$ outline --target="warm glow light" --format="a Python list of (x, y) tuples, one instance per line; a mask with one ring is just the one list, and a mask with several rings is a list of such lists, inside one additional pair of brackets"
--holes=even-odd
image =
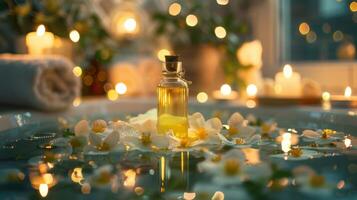
[(220, 191), (216, 191), (212, 197), (211, 199), (214, 200), (224, 200), (224, 196), (225, 196), (223, 192)]
[(43, 36), (44, 35), (46, 30), (44, 25), (39, 25), (36, 32), (37, 36)]
[(305, 22), (301, 23), (299, 26), (299, 30), (300, 34), (305, 35), (307, 35), (310, 31), (310, 26)]
[(76, 183), (80, 183), (83, 179), (82, 168), (75, 168), (72, 173), (71, 176), (71, 180)]
[(114, 101), (118, 99), (118, 93), (114, 90), (112, 89), (108, 91), (107, 94), (107, 98), (112, 101)]
[(122, 95), (126, 93), (127, 91), (127, 87), (124, 83), (120, 82), (121, 83), (117, 83), (115, 86), (115, 89), (117, 93)]
[(124, 24), (124, 29), (129, 33), (131, 33), (135, 31), (136, 29), (137, 23), (135, 19), (133, 18), (127, 18), (127, 20), (126, 18), (124, 22), (123, 26)]
[(191, 200), (195, 199), (196, 195), (196, 193), (192, 192), (193, 193), (184, 192), (183, 199), (186, 200)]
[(42, 177), (44, 181), (45, 184), (48, 185), (52, 185), (54, 181), (52, 174), (48, 173), (44, 174), (43, 173)]
[(324, 92), (323, 91), (322, 96), (323, 101), (329, 101), (331, 96), (329, 92)]
[(333, 34), (333, 40), (336, 42), (343, 40), (344, 36), (343, 32), (338, 30), (339, 31), (335, 31)]
[(292, 76), (293, 72), (291, 65), (287, 64), (286, 64), (283, 69), (283, 73), (286, 78), (290, 78)]
[(221, 39), (225, 38), (226, 36), (226, 31), (224, 27), (220, 26), (219, 26), (217, 27), (216, 27), (214, 31), (216, 36), (217, 37)]
[(216, 0), (217, 4), (222, 5), (227, 5), (229, 2), (229, 0)]
[(317, 35), (314, 31), (310, 31), (306, 36), (306, 41), (309, 43), (314, 43), (317, 39)]
[(346, 97), (351, 97), (352, 93), (352, 90), (350, 86), (348, 86), (345, 88), (344, 95)]
[(253, 108), (256, 107), (256, 102), (253, 100), (247, 100), (246, 102), (246, 106), (249, 108)]
[(246, 89), (247, 95), (250, 97), (255, 97), (258, 91), (257, 86), (253, 84), (249, 84)]
[(70, 37), (71, 41), (76, 43), (77, 42), (80, 40), (80, 35), (78, 31), (76, 30), (72, 30), (69, 34), (69, 39)]
[(75, 66), (77, 67), (74, 67), (72, 71), (75, 76), (80, 77), (82, 74), (82, 70), (80, 66)]
[(220, 88), (220, 93), (224, 96), (229, 96), (230, 95), (232, 91), (231, 86), (227, 84), (223, 84)]
[(170, 15), (175, 16), (179, 15), (181, 11), (181, 5), (178, 3), (174, 3), (169, 6), (169, 11), (168, 11)]
[(46, 184), (40, 184), (39, 188), (39, 192), (42, 197), (46, 197), (48, 194), (48, 185)]
[(208, 97), (207, 93), (203, 92), (201, 92), (197, 94), (197, 100), (199, 103), (203, 103), (207, 102), (208, 98)]
[(158, 51), (157, 56), (160, 61), (164, 62), (165, 61), (165, 57), (166, 55), (170, 55), (170, 51), (166, 49), (162, 49)]
[(351, 139), (350, 139), (346, 137), (345, 136), (344, 143), (346, 148), (348, 148), (352, 147), (352, 143)]
[(80, 97), (76, 97), (73, 101), (73, 103), (72, 103), (74, 107), (78, 107), (81, 103), (81, 98)]
[(349, 6), (351, 11), (353, 12), (357, 12), (357, 2), (356, 1), (352, 1), (354, 2), (351, 2)]
[(291, 133), (285, 132), (287, 133), (283, 133), (282, 137), (281, 148), (283, 152), (287, 154), (291, 149)]
[(133, 170), (131, 169), (124, 172), (125, 179), (124, 184), (124, 186), (129, 187), (130, 187), (130, 188), (135, 186), (136, 178), (136, 172)]
[(192, 27), (197, 25), (198, 21), (198, 19), (195, 15), (191, 14), (187, 16), (186, 19), (186, 23), (187, 25)]

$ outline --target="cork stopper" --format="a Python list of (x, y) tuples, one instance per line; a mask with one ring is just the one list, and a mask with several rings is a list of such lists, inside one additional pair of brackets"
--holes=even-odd
[(165, 55), (164, 71), (170, 72), (174, 72), (178, 73), (182, 72), (182, 68), (181, 63), (179, 60), (179, 56), (177, 55), (167, 55), (166, 57)]

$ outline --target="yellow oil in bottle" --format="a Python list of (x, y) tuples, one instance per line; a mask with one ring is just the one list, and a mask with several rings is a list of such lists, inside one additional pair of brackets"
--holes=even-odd
[(187, 115), (188, 113), (187, 109), (188, 101), (188, 89), (187, 85), (175, 86), (160, 86), (160, 84), (157, 88), (158, 100), (158, 122), (157, 126), (159, 134), (165, 134), (169, 131), (172, 130), (175, 136), (179, 138), (187, 138), (188, 126), (188, 119)]

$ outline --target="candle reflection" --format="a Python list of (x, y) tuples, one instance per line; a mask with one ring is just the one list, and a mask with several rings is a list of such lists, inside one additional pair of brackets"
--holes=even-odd
[(133, 170), (131, 169), (124, 172), (125, 179), (124, 184), (124, 186), (125, 186), (129, 188), (131, 188), (135, 186), (136, 180), (136, 172)]
[(282, 136), (281, 148), (284, 153), (284, 159), (287, 160), (288, 153), (291, 149), (291, 133), (286, 132), (286, 134), (285, 132)]
[(160, 173), (161, 183), (160, 192), (165, 192), (165, 188), (166, 186), (165, 184), (166, 180), (165, 182), (166, 174), (166, 161), (165, 157), (162, 156), (160, 159)]

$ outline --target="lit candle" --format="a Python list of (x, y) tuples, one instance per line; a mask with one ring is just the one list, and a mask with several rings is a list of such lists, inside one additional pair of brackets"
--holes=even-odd
[(352, 88), (349, 86), (347, 86), (344, 91), (344, 95), (331, 95), (331, 97), (330, 97), (332, 105), (336, 107), (357, 107), (357, 96), (352, 96)]
[(291, 133), (285, 132), (287, 133), (283, 133), (282, 138), (281, 144), (281, 148), (284, 153), (284, 158), (286, 161), (289, 152), (291, 149)]
[(213, 93), (213, 97), (218, 100), (233, 100), (237, 98), (238, 97), (238, 93), (237, 92), (232, 90), (231, 86), (227, 84), (223, 84), (220, 88), (220, 90), (215, 90)]
[(283, 72), (278, 72), (275, 77), (275, 91), (278, 96), (289, 97), (300, 97), (301, 95), (301, 76), (297, 72), (293, 72), (293, 68), (289, 65), (285, 65), (283, 69)]
[(54, 41), (54, 34), (50, 32), (46, 32), (45, 26), (43, 25), (38, 26), (38, 27), (36, 32), (31, 32), (26, 35), (26, 45), (28, 49), (29, 54), (32, 55), (42, 55), (47, 51), (45, 50), (49, 50), (53, 47)]

